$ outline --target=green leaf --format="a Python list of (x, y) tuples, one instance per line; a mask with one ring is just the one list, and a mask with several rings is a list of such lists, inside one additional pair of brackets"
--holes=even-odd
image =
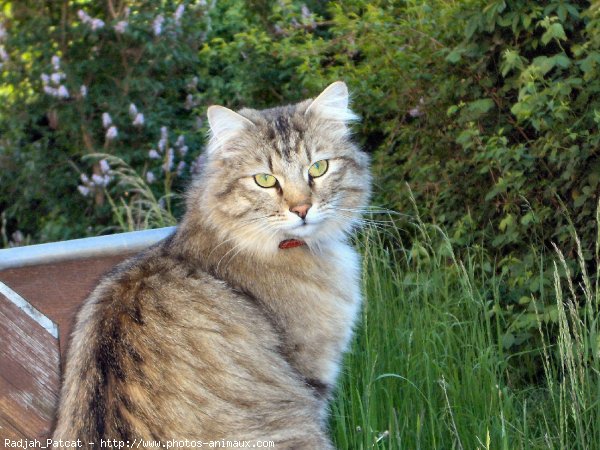
[(553, 56), (548, 59), (552, 62), (553, 66), (558, 66), (562, 68), (567, 68), (571, 65), (571, 61), (569, 57), (564, 53), (560, 53)]
[(502, 232), (503, 232), (514, 223), (514, 216), (511, 214), (507, 214), (501, 221), (498, 227)]
[(468, 115), (471, 120), (475, 120), (494, 108), (495, 104), (492, 99), (487, 98), (476, 100), (467, 104), (465, 109)]
[(502, 337), (501, 339), (503, 348), (508, 349), (514, 344), (515, 344), (515, 336), (511, 333), (505, 333)]
[(531, 301), (531, 297), (529, 296), (523, 296), (519, 299), (518, 303), (521, 305), (526, 305), (530, 303)]
[(519, 55), (518, 51), (514, 50), (507, 49), (503, 54), (503, 60), (501, 66), (501, 72), (504, 78), (511, 71), (515, 69), (521, 69), (524, 67), (523, 58)]
[(527, 225), (535, 220), (535, 215), (533, 211), (530, 211), (522, 217), (520, 222), (521, 222), (522, 225)]
[(454, 114), (459, 110), (459, 106), (457, 105), (452, 105), (448, 107), (447, 112), (446, 111), (447, 116), (450, 116)]
[(547, 45), (550, 41), (554, 39), (559, 40), (566, 40), (567, 38), (562, 24), (556, 22), (549, 25), (546, 31), (542, 36), (541, 40), (544, 45)]
[(456, 63), (460, 61), (461, 59), (461, 55), (463, 51), (462, 49), (455, 48), (447, 55), (445, 59), (449, 62), (452, 63)]
[(469, 20), (465, 29), (465, 35), (467, 39), (470, 39), (478, 28), (479, 28), (480, 22), (480, 18), (477, 16)]
[(594, 74), (597, 66), (600, 65), (600, 52), (590, 52), (587, 57), (577, 63), (586, 76)]

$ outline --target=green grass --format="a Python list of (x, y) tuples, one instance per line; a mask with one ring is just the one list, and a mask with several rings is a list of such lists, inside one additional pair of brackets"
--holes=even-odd
[[(436, 227), (422, 223), (417, 215), (416, 224), (405, 224), (411, 231), (401, 233), (396, 222), (365, 220), (369, 225), (355, 243), (362, 251), (365, 301), (353, 346), (346, 357), (338, 390), (331, 406), (331, 431), (337, 448), (350, 450), (383, 449), (465, 449), (600, 449), (600, 300), (599, 273), (587, 275), (581, 254), (581, 246), (576, 236), (581, 275), (575, 283), (558, 248), (553, 261), (540, 261), (540, 267), (554, 263), (554, 289), (539, 299), (532, 298), (527, 314), (534, 317), (534, 335), (529, 343), (509, 352), (504, 348), (506, 332), (513, 326), (495, 313), (502, 303), (501, 293), (506, 291), (503, 280), (493, 275), (498, 271), (478, 269), (491, 264), (483, 249), (462, 252), (463, 259), (457, 258), (444, 233)], [(116, 220), (122, 230), (169, 224), (175, 220), (167, 209), (162, 207), (141, 178), (122, 162), (105, 155), (94, 155), (108, 159), (121, 186), (133, 194), (127, 200), (111, 201)], [(596, 245), (596, 267), (600, 267), (600, 231)], [(402, 242), (402, 235), (412, 235), (410, 244)], [(166, 199), (173, 195), (165, 184)], [(600, 225), (600, 205), (596, 220)], [(555, 306), (546, 303), (553, 297)]]
[[(501, 327), (489, 312), (494, 303), (499, 302), (502, 280), (484, 275), (475, 269), (477, 255), (459, 262), (440, 230), (421, 224), (417, 226), (417, 241), (411, 242), (411, 251), (391, 252), (389, 235), (400, 234), (388, 228), (387, 235), (369, 229), (358, 241), (363, 253), (364, 290), (366, 299), (353, 349), (348, 353), (335, 400), (332, 403), (331, 431), (338, 449), (600, 449), (600, 326), (598, 320), (598, 285), (592, 285), (585, 273), (580, 286), (559, 280), (571, 279), (558, 252), (555, 265), (555, 296), (558, 307), (558, 322), (552, 328), (540, 321), (534, 347), (523, 351), (524, 356), (537, 363), (539, 374), (523, 376), (524, 370), (518, 366), (522, 356), (508, 353), (503, 348)], [(403, 248), (399, 237), (391, 237), (391, 246)]]

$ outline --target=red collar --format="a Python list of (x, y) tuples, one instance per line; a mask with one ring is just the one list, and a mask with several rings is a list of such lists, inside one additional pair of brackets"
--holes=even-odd
[(286, 239), (288, 240), (281, 241), (279, 244), (279, 248), (282, 249), (287, 249), (302, 246), (307, 244), (304, 241), (296, 239)]

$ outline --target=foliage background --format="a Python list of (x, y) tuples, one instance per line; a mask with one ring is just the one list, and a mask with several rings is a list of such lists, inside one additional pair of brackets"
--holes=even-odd
[[(0, 204), (4, 245), (61, 240), (120, 229), (168, 224), (171, 213), (179, 217), (182, 209), (174, 196), (182, 192), (201, 153), (206, 129), (203, 119), (208, 104), (265, 107), (311, 97), (333, 80), (345, 79), (353, 93), (354, 107), (363, 119), (355, 135), (373, 156), (377, 192), (375, 203), (411, 215), (413, 199), (424, 219), (444, 228), (457, 248), (482, 247), (488, 255), (482, 269), (499, 273), (506, 279), (501, 312), (511, 318), (530, 295), (543, 296), (551, 275), (539, 262), (555, 242), (564, 250), (572, 270), (577, 270), (570, 229), (577, 229), (583, 242), (595, 242), (594, 217), (600, 178), (600, 161), (598, 157), (600, 32), (599, 7), (588, 2), (503, 0), (454, 2), (441, 0), (319, 2), (267, 1), (86, 1), (38, 2), (1, 2), (3, 15), (0, 122)], [(97, 159), (83, 156), (103, 152), (120, 158), (142, 177), (155, 179), (143, 196), (135, 183), (100, 183), (86, 198), (77, 192), (81, 174), (103, 176)], [(147, 219), (148, 197), (165, 197), (161, 201), (168, 214), (156, 211)], [(108, 112), (119, 136), (108, 140), (102, 117)], [(130, 104), (144, 114), (144, 125), (134, 127)], [(61, 99), (44, 91), (64, 86), (70, 97)], [(517, 340), (526, 339), (531, 322), (523, 322)], [(584, 258), (591, 264), (593, 247), (584, 248)], [(64, 73), (57, 84), (42, 78)], [(52, 57), (61, 58), (55, 68)]]
[[(445, 249), (449, 244), (480, 280), (493, 280), (494, 289), (484, 289), (480, 300), (498, 332), (498, 346), (514, 355), (510, 360), (516, 383), (538, 382), (542, 372), (540, 323), (547, 327), (550, 346), (559, 338), (561, 305), (556, 303), (552, 243), (564, 252), (565, 270), (557, 274), (564, 280), (570, 270), (576, 283), (595, 282), (597, 248), (596, 207), (600, 185), (599, 135), (600, 117), (600, 7), (594, 2), (555, 0), (384, 1), (196, 0), (179, 2), (122, 0), (0, 1), (0, 204), (3, 246), (52, 241), (173, 223), (182, 211), (178, 198), (201, 162), (206, 126), (203, 119), (208, 105), (267, 107), (311, 97), (335, 80), (346, 80), (352, 93), (354, 109), (363, 119), (356, 127), (356, 137), (372, 156), (376, 183), (375, 203), (401, 213), (396, 223), (401, 236), (386, 243), (392, 253), (403, 251), (408, 264), (424, 265), (439, 255), (450, 266), (456, 263)], [(444, 232), (448, 240), (428, 241), (413, 223), (425, 223)], [(411, 285), (413, 273), (407, 269), (405, 277), (395, 282)], [(578, 260), (576, 233), (583, 244)]]

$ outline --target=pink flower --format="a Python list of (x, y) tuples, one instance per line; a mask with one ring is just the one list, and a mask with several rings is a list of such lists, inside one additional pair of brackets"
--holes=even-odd
[(177, 166), (177, 175), (181, 175), (185, 169), (186, 168), (186, 164), (184, 161), (180, 161), (178, 165)]
[(103, 28), (106, 24), (102, 20), (97, 18), (93, 18), (83, 10), (78, 10), (77, 14), (82, 23), (89, 25), (93, 31)]
[(185, 5), (184, 4), (180, 4), (177, 8), (175, 12), (173, 17), (174, 17), (175, 24), (178, 26), (180, 26), (181, 20), (182, 17), (185, 9)]
[(66, 99), (69, 98), (69, 94), (68, 91), (65, 86), (61, 85), (60, 85), (57, 92), (57, 97)]
[(108, 185), (112, 179), (112, 177), (108, 175), (103, 175), (93, 174), (92, 176), (92, 180), (91, 187), (104, 187), (108, 186)]
[(131, 117), (135, 117), (137, 115), (138, 111), (136, 105), (133, 103), (131, 103), (129, 107), (129, 113)]
[(188, 148), (185, 144), (185, 139), (183, 135), (180, 135), (177, 140), (175, 144), (175, 146), (177, 149), (180, 156), (184, 156), (188, 153)]
[(103, 174), (107, 174), (110, 170), (110, 167), (106, 159), (103, 159), (99, 161), (99, 163), (100, 169)]
[(112, 119), (108, 112), (106, 112), (102, 114), (102, 120), (103, 126), (104, 128), (108, 128), (112, 123)]
[(422, 111), (420, 110), (418, 106), (417, 107), (411, 108), (408, 112), (409, 115), (414, 118), (419, 117), (423, 115)]
[(143, 113), (137, 113), (137, 114), (133, 123), (134, 126), (140, 126), (140, 127), (144, 125), (144, 117)]
[(100, 20), (102, 19), (94, 18), (91, 23), (91, 27), (93, 31), (103, 28), (105, 25), (104, 21)]
[(100, 186), (100, 187), (104, 185), (104, 180), (103, 176), (96, 174), (92, 174), (92, 178), (93, 184), (97, 185), (95, 186)]
[(106, 133), (106, 140), (110, 141), (111, 140), (116, 139), (118, 135), (118, 130), (116, 126), (113, 125), (109, 127)]
[(311, 13), (308, 7), (304, 4), (303, 4), (301, 8), (301, 12), (303, 19), (310, 19), (311, 15)]
[(158, 143), (158, 148), (161, 153), (165, 150), (167, 144), (168, 136), (168, 131), (167, 127), (162, 126), (164, 127), (161, 127), (161, 138)]
[(162, 15), (158, 15), (153, 22), (153, 29), (155, 36), (159, 36), (162, 32), (162, 26), (164, 21), (164, 17)]
[(113, 27), (116, 33), (121, 34), (125, 33), (126, 30), (128, 26), (128, 22), (123, 20), (121, 21), (120, 21), (116, 24)]
[(91, 22), (92, 19), (91, 18), (86, 12), (82, 10), (78, 10), (77, 14), (79, 18), (83, 23), (87, 23)]
[(60, 83), (62, 79), (66, 78), (65, 74), (60, 72), (56, 72), (58, 73), (53, 73), (50, 75), (50, 79), (53, 83), (58, 84)]
[(43, 89), (46, 94), (56, 97), (57, 95), (57, 89), (54, 88), (47, 85), (44, 85)]
[(184, 108), (188, 110), (189, 110), (193, 109), (196, 104), (194, 100), (194, 98), (192, 94), (187, 94), (186, 99), (184, 104)]
[(90, 193), (90, 189), (87, 187), (82, 185), (78, 185), (77, 189), (82, 195), (87, 197)]
[(207, 159), (205, 154), (203, 153), (198, 156), (192, 163), (191, 170), (192, 174), (196, 175), (200, 173), (202, 169), (202, 168), (205, 164)]

